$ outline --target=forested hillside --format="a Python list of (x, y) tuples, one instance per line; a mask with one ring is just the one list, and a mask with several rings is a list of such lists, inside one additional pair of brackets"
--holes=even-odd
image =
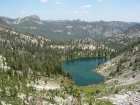
[[(7, 28), (1, 27), (0, 28), (0, 58), (1, 56), (0, 65), (1, 78), (0, 81), (0, 90), (1, 102), (2, 104), (7, 103), (18, 105), (25, 103), (34, 103), (36, 99), (37, 101), (37, 96), (36, 89), (33, 87), (33, 83), (42, 83), (40, 82), (36, 82), (41, 79), (40, 78), (44, 77), (45, 78), (59, 78), (61, 75), (62, 77), (59, 84), (64, 84), (61, 86), (68, 84), (61, 80), (62, 79), (68, 77), (72, 79), (71, 75), (70, 75), (63, 70), (62, 71), (61, 62), (62, 60), (75, 59), (73, 58), (83, 57), (104, 56), (112, 57), (112, 53), (116, 52), (115, 51), (114, 49), (111, 49), (101, 44), (98, 44), (91, 39), (79, 39), (69, 42), (66, 43), (53, 41), (49, 39), (47, 39), (37, 35), (24, 33), (20, 31), (18, 31), (8, 26), (5, 27)], [(50, 79), (47, 79), (43, 82), (47, 83)], [(70, 90), (73, 91), (75, 90)]]
[[(120, 104), (115, 97), (112, 98), (112, 94), (121, 95), (123, 90), (125, 95), (130, 91), (132, 96), (127, 102), (137, 103), (132, 101), (132, 99), (137, 99), (139, 93), (137, 92), (139, 87), (139, 79), (140, 75), (139, 70), (139, 48), (140, 50), (139, 41), (139, 30), (135, 29), (139, 26), (135, 25), (127, 30), (127, 34), (119, 35), (105, 39), (106, 42), (101, 42), (100, 44), (89, 38), (81, 38), (66, 42), (55, 41), (38, 35), (20, 31), (12, 27), (6, 23), (0, 20), (0, 78), (0, 104), (4, 105), (6, 104), (17, 105), (21, 105), (32, 104), (30, 105), (39, 104), (43, 105), (48, 104), (54, 105), (61, 104), (74, 104), (76, 105), (81, 104), (90, 105), (94, 104), (105, 105), (112, 105), (113, 102), (118, 105)], [(102, 57), (105, 56), (111, 59), (111, 60), (105, 64), (99, 65), (95, 70), (106, 77), (106, 81), (100, 84), (95, 86), (79, 87), (74, 85), (72, 75), (71, 77), (70, 73), (62, 69), (61, 61), (84, 57)], [(118, 43), (126, 46), (119, 46), (121, 53), (116, 47)], [(113, 46), (112, 41), (116, 46), (112, 47)], [(129, 40), (131, 43), (128, 44)], [(122, 49), (125, 47), (124, 51)]]

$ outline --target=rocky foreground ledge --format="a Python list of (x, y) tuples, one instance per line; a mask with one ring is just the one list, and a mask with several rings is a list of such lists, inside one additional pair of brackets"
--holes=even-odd
[(98, 98), (101, 99), (109, 100), (115, 105), (140, 105), (140, 92), (134, 91), (129, 91), (123, 94), (116, 94), (106, 97)]

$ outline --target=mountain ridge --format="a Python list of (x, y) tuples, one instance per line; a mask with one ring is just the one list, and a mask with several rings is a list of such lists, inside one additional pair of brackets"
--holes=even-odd
[(106, 38), (110, 36), (114, 36), (115, 35), (124, 33), (126, 31), (128, 27), (134, 25), (133, 21), (132, 23), (131, 23), (115, 21), (106, 22), (104, 21), (88, 22), (82, 21), (79, 19), (71, 21), (60, 21), (62, 20), (56, 21), (45, 21), (41, 20), (38, 16), (34, 15), (30, 15), (32, 16), (27, 16), (23, 18), (12, 19), (6, 18), (0, 18), (2, 19), (10, 25), (22, 31), (23, 31), (40, 35), (46, 37), (50, 39), (62, 41), (66, 41), (73, 40), (79, 38), (90, 38), (94, 40), (98, 40)]

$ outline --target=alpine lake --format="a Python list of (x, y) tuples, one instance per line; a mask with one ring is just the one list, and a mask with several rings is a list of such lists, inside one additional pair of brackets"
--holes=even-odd
[(71, 74), (73, 78), (74, 82), (75, 85), (79, 86), (83, 86), (94, 85), (99, 84), (104, 81), (104, 77), (101, 75), (95, 72), (94, 71), (94, 70), (99, 64), (107, 62), (109, 59), (105, 57), (87, 57), (83, 58), (80, 58), (72, 60), (64, 61), (62, 63), (62, 68)]

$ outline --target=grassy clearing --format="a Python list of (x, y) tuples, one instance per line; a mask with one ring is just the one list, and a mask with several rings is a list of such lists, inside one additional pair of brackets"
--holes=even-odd
[(90, 93), (98, 91), (97, 90), (101, 91), (105, 88), (106, 84), (105, 83), (101, 83), (101, 84), (93, 86), (84, 86), (78, 87), (79, 86), (74, 87), (81, 91), (83, 92)]

